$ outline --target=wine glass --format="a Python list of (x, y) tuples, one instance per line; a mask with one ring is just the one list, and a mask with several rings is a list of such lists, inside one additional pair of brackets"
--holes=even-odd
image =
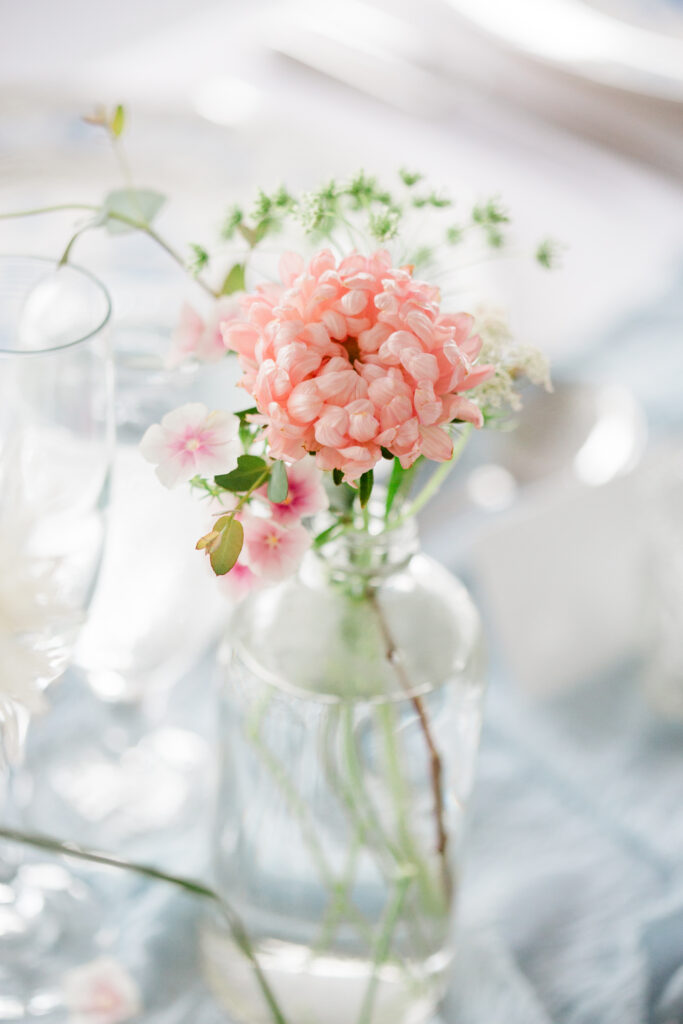
[(103, 561), (84, 629), (80, 633), (70, 672), (61, 689), (47, 729), (40, 722), (29, 738), (27, 757), (35, 788), (22, 813), (33, 829), (64, 832), (79, 845), (108, 849), (128, 858), (172, 865), (180, 856), (186, 865), (191, 846), (201, 867), (205, 849), (204, 823), (208, 814), (213, 766), (207, 695), (212, 690), (212, 647), (224, 628), (228, 607), (202, 553), (195, 550), (196, 539), (206, 531), (212, 509), (187, 487), (166, 491), (138, 449), (145, 430), (174, 407), (198, 400), (216, 408), (243, 399), (234, 386), (239, 370), (228, 360), (208, 365), (190, 362), (171, 367), (168, 362), (170, 331), (158, 323), (141, 320), (116, 323), (112, 331), (112, 353), (116, 375), (115, 421), (117, 437)]
[[(1, 255), (0, 260), (0, 739), (5, 761), (17, 760), (30, 713), (49, 708), (50, 692), (45, 690), (62, 674), (70, 657), (93, 590), (101, 558), (113, 441), (113, 374), (106, 332), (112, 308), (106, 288), (86, 271), (37, 257)], [(81, 885), (72, 885), (67, 872), (48, 871), (36, 858), (18, 856), (7, 846), (0, 847), (0, 992), (21, 1004), (22, 965), (60, 940), (60, 921), (85, 911), (91, 900)], [(4, 821), (16, 821), (17, 802), (10, 788), (3, 812)], [(31, 779), (24, 775), (22, 785), (30, 791)]]

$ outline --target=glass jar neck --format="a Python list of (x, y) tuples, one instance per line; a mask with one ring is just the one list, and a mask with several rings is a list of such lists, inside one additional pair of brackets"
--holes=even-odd
[(371, 516), (367, 528), (353, 528), (314, 551), (308, 565), (308, 571), (327, 581), (364, 587), (380, 581), (404, 568), (419, 549), (419, 541), (415, 519), (409, 519), (397, 526), (387, 529), (383, 521)]

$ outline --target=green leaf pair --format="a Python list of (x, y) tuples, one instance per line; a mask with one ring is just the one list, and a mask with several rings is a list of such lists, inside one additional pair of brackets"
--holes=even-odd
[(214, 480), (217, 485), (228, 491), (240, 493), (248, 492), (268, 480), (268, 488), (267, 492), (269, 500), (274, 503), (281, 503), (287, 500), (288, 494), (288, 481), (286, 469), (284, 463), (278, 460), (269, 467), (265, 460), (258, 456), (246, 454), (238, 456), (238, 467), (229, 473), (215, 476)]
[(245, 492), (256, 486), (259, 482), (265, 482), (267, 475), (267, 465), (264, 459), (253, 455), (245, 454), (239, 456), (237, 468), (227, 474), (221, 474), (214, 477), (215, 483), (224, 489), (233, 492)]
[[(150, 225), (165, 203), (165, 196), (153, 190), (126, 188), (112, 191), (105, 196), (101, 209), (101, 218), (110, 234), (119, 234), (136, 230), (135, 225)], [(135, 222), (130, 224), (126, 221)]]

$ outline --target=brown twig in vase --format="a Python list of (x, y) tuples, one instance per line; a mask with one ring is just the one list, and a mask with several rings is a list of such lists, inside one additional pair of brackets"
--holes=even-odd
[(440, 861), (445, 894), (450, 897), (452, 890), (452, 881), (448, 858), (448, 835), (445, 823), (445, 809), (443, 791), (443, 767), (441, 758), (435, 743), (423, 701), (419, 696), (411, 693), (411, 684), (404, 667), (400, 650), (394, 640), (375, 591), (370, 591), (368, 597), (376, 615), (382, 634), (387, 659), (392, 666), (402, 687), (408, 695), (412, 705), (416, 712), (429, 754), (431, 783), (434, 802), (434, 813), (436, 832), (436, 841), (435, 848)]

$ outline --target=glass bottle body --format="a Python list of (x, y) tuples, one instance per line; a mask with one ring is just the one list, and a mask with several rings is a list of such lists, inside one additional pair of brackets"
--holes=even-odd
[[(216, 827), (217, 884), (244, 922), (262, 966), (288, 1020), (415, 1024), (428, 1018), (443, 992), (452, 953), (452, 924), (463, 813), (470, 789), (480, 728), (483, 682), (479, 619), (465, 588), (438, 564), (415, 552), (414, 535), (405, 529), (380, 535), (356, 534), (306, 564), (299, 578), (249, 597), (236, 611), (224, 657), (221, 788)], [(229, 945), (219, 927), (204, 934), (205, 969), (215, 990), (238, 1020), (269, 1021), (247, 964), (226, 954)]]

